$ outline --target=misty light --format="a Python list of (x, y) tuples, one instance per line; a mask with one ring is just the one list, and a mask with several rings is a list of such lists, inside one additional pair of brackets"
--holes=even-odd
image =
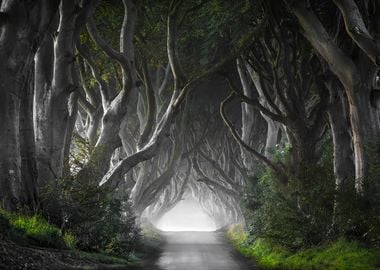
[(164, 215), (157, 225), (158, 228), (163, 231), (213, 231), (217, 229), (214, 222), (201, 208), (198, 202), (191, 196), (185, 199), (180, 202), (171, 210)]

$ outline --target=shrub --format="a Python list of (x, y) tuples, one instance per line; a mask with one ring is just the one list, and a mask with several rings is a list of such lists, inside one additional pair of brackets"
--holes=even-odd
[(44, 193), (44, 209), (48, 209), (45, 213), (51, 220), (58, 221), (58, 226), (62, 227), (64, 231), (70, 231), (75, 237), (75, 246), (81, 250), (94, 251), (103, 251), (117, 255), (128, 255), (134, 248), (136, 240), (139, 234), (138, 226), (135, 223), (135, 217), (128, 199), (128, 194), (120, 195), (114, 192), (110, 192), (106, 188), (98, 186), (98, 182), (92, 179), (99, 179), (99, 175), (97, 163), (101, 160), (102, 151), (98, 151), (97, 155), (92, 155), (90, 162), (90, 154), (92, 150), (89, 144), (82, 139), (76, 138), (73, 152), (70, 161), (71, 175), (65, 177), (54, 182), (54, 186), (48, 186)]
[(380, 247), (380, 183), (379, 179), (380, 175), (380, 140), (373, 142), (367, 147), (367, 153), (370, 157), (369, 170), (368, 176), (365, 181), (365, 192), (364, 196), (358, 196), (354, 190), (355, 183), (355, 179), (348, 179), (337, 195), (336, 200), (339, 208), (336, 214), (336, 218), (339, 222), (337, 225), (337, 232), (339, 236), (343, 236), (350, 240), (357, 240), (368, 244), (375, 247)]
[[(380, 173), (380, 140), (367, 148), (367, 153), (370, 157), (369, 172), (368, 176), (365, 180), (365, 196), (359, 196), (355, 191), (355, 179), (347, 179), (340, 189), (336, 191), (332, 163), (332, 146), (326, 139), (320, 147), (322, 154), (316, 164), (309, 164), (301, 168), (302, 179), (297, 179), (289, 168), (289, 184), (285, 187), (280, 185), (276, 178), (267, 169), (260, 167), (256, 168), (249, 180), (242, 201), (242, 207), (247, 224), (247, 232), (237, 230), (229, 232), (228, 236), (237, 248), (245, 255), (258, 257), (260, 264), (272, 269), (374, 269), (380, 265), (379, 259), (380, 251), (372, 249), (380, 246), (380, 182), (378, 181)], [(286, 150), (274, 153), (274, 160), (280, 161), (287, 166), (292, 166)]]
[(164, 240), (162, 236), (158, 230), (150, 223), (142, 225), (142, 229), (140, 235), (141, 235), (138, 242), (137, 241), (136, 251), (141, 254), (147, 254), (150, 256), (158, 253), (161, 249), (161, 247), (164, 242)]
[(65, 242), (67, 247), (70, 249), (75, 249), (77, 244), (77, 240), (76, 237), (70, 232), (68, 231), (63, 234), (63, 238)]
[[(282, 189), (277, 187), (277, 183), (270, 173), (266, 173), (258, 179), (252, 178), (247, 192), (251, 196), (246, 196), (243, 202), (243, 207), (247, 221), (250, 238), (255, 239), (259, 237), (269, 239), (294, 250), (303, 247), (319, 244), (325, 240), (328, 236), (332, 220), (333, 210), (333, 188), (330, 186), (330, 192), (326, 192), (330, 184), (316, 180), (316, 184), (309, 190), (300, 191), (296, 190), (290, 190), (289, 194), (284, 194)], [(302, 198), (302, 208), (298, 204)]]
[[(138, 236), (138, 229), (132, 209), (126, 198), (115, 198), (107, 190), (90, 183), (83, 184), (74, 177), (59, 180), (59, 188), (49, 194), (49, 199), (44, 203), (58, 204), (62, 217), (62, 222), (61, 226), (65, 232), (69, 231), (76, 238), (75, 246), (81, 250), (94, 251), (105, 251), (109, 253), (120, 255), (126, 255), (133, 250), (135, 241)], [(60, 198), (56, 202), (54, 198)]]
[[(296, 250), (303, 247), (309, 247), (320, 244), (326, 241), (330, 237), (331, 225), (333, 220), (334, 208), (335, 183), (332, 165), (332, 151), (331, 146), (327, 141), (321, 146), (323, 154), (318, 162), (314, 164), (310, 164), (306, 167), (301, 168), (303, 175), (307, 177), (301, 181), (291, 174), (291, 170), (289, 168), (289, 181), (286, 187), (282, 186), (271, 172), (267, 169), (261, 167), (257, 167), (249, 179), (242, 202), (242, 206), (248, 227), (249, 238), (252, 242), (258, 238), (264, 238), (274, 243), (279, 244), (292, 250)], [(274, 159), (290, 166), (289, 151), (289, 146), (284, 149), (277, 151), (274, 155)]]

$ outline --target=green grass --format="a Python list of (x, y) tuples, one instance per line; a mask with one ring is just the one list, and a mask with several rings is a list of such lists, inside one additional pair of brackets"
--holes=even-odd
[(55, 226), (48, 223), (45, 219), (38, 215), (28, 216), (5, 212), (6, 211), (0, 209), (0, 234), (6, 239), (8, 239), (22, 245), (31, 245), (50, 248), (57, 248), (61, 249), (72, 248), (75, 246), (75, 237), (69, 233), (62, 234), (61, 230)]
[[(0, 208), (0, 240), (6, 240), (11, 241), (21, 246), (36, 247), (53, 248), (60, 252), (60, 249), (71, 249), (69, 252), (75, 255), (76, 258), (91, 261), (97, 263), (117, 265), (138, 266), (141, 264), (141, 259), (130, 253), (127, 257), (120, 257), (100, 252), (86, 252), (75, 249), (76, 241), (75, 236), (69, 232), (62, 233), (60, 229), (53, 225), (48, 223), (48, 221), (39, 215), (27, 216), (19, 214), (6, 212)], [(145, 237), (148, 241), (154, 236), (150, 234)], [(98, 269), (90, 266), (89, 266), (88, 269)]]
[(260, 266), (265, 269), (312, 270), (373, 270), (380, 269), (380, 249), (367, 249), (361, 246), (356, 242), (352, 242), (342, 239), (327, 245), (303, 250), (293, 253), (278, 245), (274, 245), (262, 239), (258, 239), (252, 244), (247, 244), (247, 234), (241, 225), (236, 225), (225, 234), (235, 248), (246, 257), (255, 259)]

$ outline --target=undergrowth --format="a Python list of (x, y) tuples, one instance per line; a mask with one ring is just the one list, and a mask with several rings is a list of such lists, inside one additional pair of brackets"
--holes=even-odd
[(75, 237), (69, 232), (64, 233), (57, 227), (48, 223), (44, 218), (38, 215), (29, 216), (13, 213), (9, 213), (0, 209), (0, 238), (13, 241), (21, 245), (27, 245), (51, 248), (64, 249), (69, 249), (75, 247)]
[(235, 248), (246, 257), (255, 259), (260, 266), (265, 269), (320, 270), (373, 270), (380, 269), (380, 249), (370, 249), (360, 245), (357, 241), (349, 241), (342, 238), (328, 244), (311, 248), (301, 249), (294, 253), (280, 245), (272, 243), (268, 240), (258, 239), (253, 242), (249, 241), (248, 233), (244, 229), (242, 225), (236, 225), (226, 233), (227, 237)]
[(114, 191), (112, 192), (106, 188), (98, 186), (98, 180), (102, 175), (102, 171), (98, 168), (104, 154), (104, 149), (98, 149), (96, 153), (90, 155), (94, 149), (86, 140), (77, 136), (74, 139), (75, 151), (71, 152), (69, 163), (71, 174), (59, 179), (57, 179), (44, 187), (41, 193), (42, 209), (42, 214), (52, 223), (75, 236), (76, 242), (72, 241), (76, 248), (86, 251), (97, 252), (103, 252), (112, 255), (127, 257), (134, 252), (140, 236), (140, 230), (136, 224), (135, 217), (129, 197), (128, 193), (124, 192), (121, 186), (119, 192)]
[(238, 250), (248, 257), (255, 257), (261, 266), (268, 269), (307, 269), (361, 270), (380, 269), (380, 223), (379, 214), (380, 198), (379, 194), (380, 186), (378, 181), (380, 173), (380, 140), (372, 145), (368, 151), (371, 161), (369, 173), (365, 181), (365, 196), (358, 196), (355, 190), (355, 179), (348, 179), (337, 188), (335, 182), (331, 141), (325, 139), (320, 146), (321, 156), (313, 163), (306, 163), (300, 168), (299, 173), (292, 173), (293, 165), (290, 151), (283, 151), (274, 153), (274, 157), (285, 165), (289, 170), (289, 180), (286, 186), (282, 185), (268, 169), (259, 166), (252, 172), (241, 201), (242, 208), (246, 222), (246, 229), (236, 227), (228, 232), (227, 236)]
[(158, 231), (151, 227), (145, 228), (141, 231), (139, 240), (133, 245), (136, 246), (134, 251), (127, 254), (117, 254), (108, 250), (93, 252), (88, 252), (78, 249), (76, 236), (69, 232), (62, 233), (60, 229), (54, 225), (50, 224), (45, 218), (39, 215), (26, 216), (26, 215), (7, 212), (0, 208), (0, 240), (14, 242), (20, 246), (24, 246), (32, 248), (48, 248), (55, 249), (59, 252), (61, 250), (67, 250), (72, 254), (76, 255), (77, 258), (85, 260), (95, 261), (99, 263), (135, 266), (140, 265), (142, 257), (149, 255), (150, 256), (158, 253), (163, 240)]

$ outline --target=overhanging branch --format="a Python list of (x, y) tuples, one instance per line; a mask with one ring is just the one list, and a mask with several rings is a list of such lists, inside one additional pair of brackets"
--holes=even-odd
[(222, 102), (220, 106), (220, 113), (223, 120), (226, 125), (231, 133), (233, 137), (239, 144), (240, 145), (249, 152), (253, 154), (256, 158), (262, 162), (272, 170), (283, 184), (287, 184), (288, 180), (286, 176), (282, 167), (283, 166), (279, 167), (266, 157), (251, 147), (241, 139), (235, 128), (232, 123), (228, 118), (226, 112), (226, 106), (233, 100), (235, 96), (234, 92), (231, 92), (229, 96), (224, 100)]

